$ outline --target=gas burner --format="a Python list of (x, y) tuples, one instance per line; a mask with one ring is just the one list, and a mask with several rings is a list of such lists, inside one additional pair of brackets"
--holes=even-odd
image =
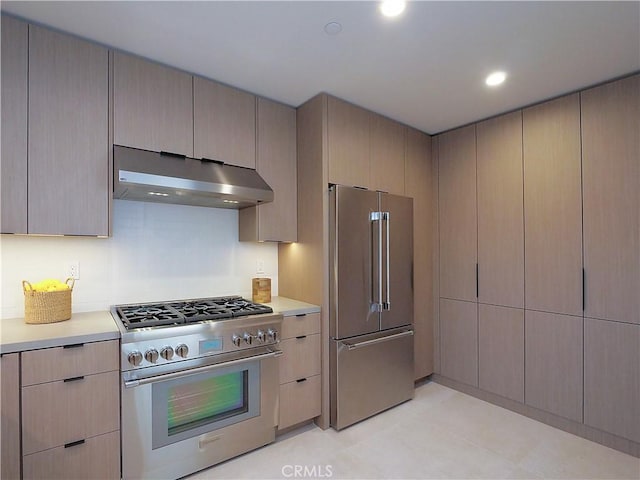
[(232, 317), (232, 311), (211, 301), (203, 300), (197, 300), (193, 301), (185, 301), (172, 303), (168, 305), (176, 310), (185, 317), (186, 322), (189, 323), (210, 320), (218, 320)]
[(127, 330), (136, 328), (176, 324), (184, 322), (183, 317), (176, 311), (163, 304), (150, 304), (148, 305), (134, 305), (117, 307), (116, 309)]
[(116, 306), (115, 310), (123, 325), (127, 331), (149, 327), (167, 326), (190, 323), (225, 320), (240, 317), (274, 312), (270, 307), (249, 301), (239, 296), (230, 296), (228, 297), (220, 297), (185, 300), (179, 300), (162, 303), (158, 302), (146, 304)]

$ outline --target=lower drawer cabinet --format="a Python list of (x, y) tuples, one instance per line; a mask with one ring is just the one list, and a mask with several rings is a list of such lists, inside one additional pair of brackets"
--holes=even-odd
[(23, 478), (30, 480), (35, 479), (49, 480), (94, 479), (106, 480), (120, 478), (120, 432), (113, 432), (86, 439), (81, 443), (57, 447), (23, 457)]
[(22, 387), (22, 429), (23, 455), (27, 455), (110, 432), (119, 430), (119, 373), (115, 371), (99, 374)]
[(288, 383), (299, 379), (308, 377), (319, 374), (321, 370), (320, 361), (320, 334), (304, 335), (284, 340), (280, 342), (280, 348), (284, 354), (280, 358), (280, 384)]
[(281, 430), (288, 427), (320, 415), (321, 411), (321, 375), (316, 375), (299, 381), (294, 381), (286, 384), (280, 385), (280, 415), (278, 428)]

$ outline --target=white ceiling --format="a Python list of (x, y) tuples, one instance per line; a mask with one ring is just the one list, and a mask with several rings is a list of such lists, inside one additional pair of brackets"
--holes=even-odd
[[(377, 11), (377, 2), (305, 1), (30, 2), (1, 1), (3, 11), (198, 74), (295, 106), (324, 91), (432, 134), (640, 70), (640, 2), (410, 2), (402, 16), (394, 19), (383, 18)], [(484, 76), (494, 69), (504, 69), (510, 75), (502, 87), (490, 89), (483, 84)], [(322, 28), (332, 20), (341, 23), (343, 30), (336, 36), (327, 35)]]

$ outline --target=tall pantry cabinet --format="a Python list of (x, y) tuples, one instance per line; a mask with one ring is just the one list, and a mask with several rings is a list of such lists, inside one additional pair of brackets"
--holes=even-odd
[(476, 127), (477, 161), (478, 297), (478, 388), (518, 401), (524, 400), (524, 261), (522, 130), (522, 113), (517, 111), (512, 113), (478, 123)]
[(523, 110), (524, 198), (525, 238), (526, 332), (525, 336), (526, 368), (525, 403), (581, 423), (582, 419), (582, 226), (580, 124), (580, 103), (578, 94), (573, 94)]
[(447, 383), (591, 439), (632, 453), (640, 451), (640, 248), (640, 75), (635, 75), (439, 135), (433, 142), (438, 145), (439, 195), (439, 314), (438, 321), (439, 375)]
[(636, 441), (640, 442), (640, 135), (640, 75), (627, 78), (581, 92), (582, 120), (582, 161), (583, 175), (585, 295), (584, 304), (584, 424)]
[(433, 277), (435, 228), (436, 212), (433, 206), (437, 190), (433, 186), (434, 177), (431, 153), (431, 137), (415, 129), (407, 128), (406, 138), (405, 175), (405, 195), (413, 198), (414, 232), (414, 288), (414, 362), (415, 379), (420, 379), (433, 373), (434, 369), (433, 323), (434, 299), (433, 293), (434, 285)]
[(524, 317), (523, 238), (522, 121), (520, 111), (443, 134), (438, 137), (439, 154), (440, 307), (441, 373), (446, 377), (522, 402), (524, 390)]
[(477, 306), (476, 301), (477, 283), (476, 279), (477, 265), (476, 145), (475, 125), (440, 134), (438, 144), (439, 180), (438, 197), (439, 215), (439, 240), (440, 262), (439, 279), (440, 297), (441, 373), (445, 376), (477, 387)]

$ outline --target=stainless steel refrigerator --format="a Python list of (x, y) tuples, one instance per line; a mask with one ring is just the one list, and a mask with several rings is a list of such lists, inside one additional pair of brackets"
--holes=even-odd
[(412, 398), (414, 390), (413, 327), (413, 199), (372, 191), (336, 185), (330, 188), (330, 425), (338, 430)]

